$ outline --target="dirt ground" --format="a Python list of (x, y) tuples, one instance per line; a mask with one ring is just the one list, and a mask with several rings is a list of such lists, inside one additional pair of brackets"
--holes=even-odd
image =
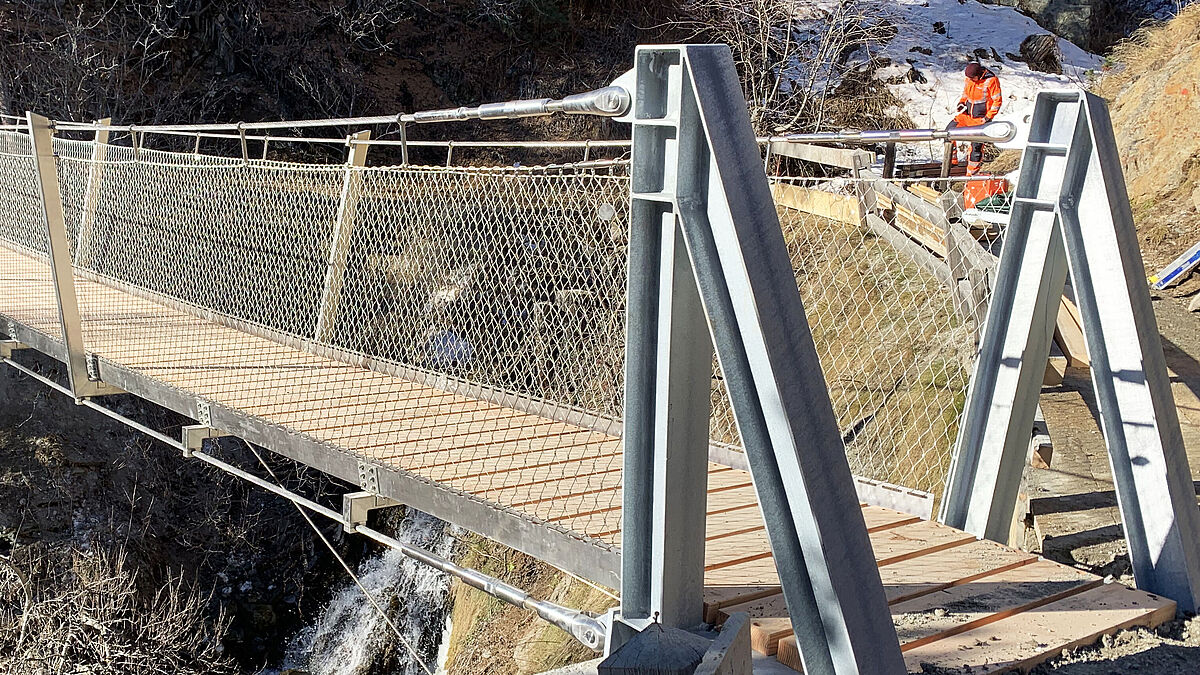
[[(1041, 403), (1056, 446), (1050, 470), (1030, 469), (1027, 475), (1034, 529), (1030, 544), (1048, 558), (1105, 575), (1133, 585), (1104, 444), (1095, 420), (1096, 407), (1087, 370), (1070, 369), (1062, 385), (1044, 389)], [(1066, 673), (1077, 675), (1136, 672), (1189, 674), (1200, 672), (1200, 617), (1181, 617), (1154, 630), (1134, 629), (1104, 638), (1099, 644), (1070, 651), (1036, 669), (1034, 673)], [(1155, 297), (1153, 302), (1193, 475), (1200, 475), (1200, 313), (1188, 313), (1185, 291)]]

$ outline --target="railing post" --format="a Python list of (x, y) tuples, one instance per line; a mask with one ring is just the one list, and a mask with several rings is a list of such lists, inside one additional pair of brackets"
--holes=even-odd
[(890, 142), (885, 145), (883, 165), (883, 179), (888, 180), (894, 178), (896, 162), (896, 143)]
[(27, 115), (38, 182), (38, 190), (46, 227), (50, 268), (56, 295), (70, 387), (76, 399), (116, 393), (121, 391), (90, 378), (82, 331), (80, 311), (75, 291), (71, 260), (53, 145), (51, 122), (45, 117), (28, 111)]
[(316, 340), (325, 343), (332, 342), (341, 297), (356, 211), (361, 189), (361, 173), (355, 169), (365, 166), (368, 144), (352, 142), (370, 140), (370, 131), (363, 131), (351, 136), (347, 164), (336, 219), (334, 225), (315, 333)]
[(104, 118), (96, 122), (103, 127), (96, 130), (88, 176), (77, 236), (74, 264), (86, 268), (92, 264), (95, 212), (99, 194), (99, 186), (108, 147), (110, 118)]

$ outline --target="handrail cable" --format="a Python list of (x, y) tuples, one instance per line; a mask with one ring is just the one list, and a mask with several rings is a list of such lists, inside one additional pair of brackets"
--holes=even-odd
[(185, 124), (173, 125), (109, 125), (92, 122), (53, 121), (57, 130), (93, 130), (102, 128), (124, 131), (155, 132), (164, 130), (185, 131), (238, 131), (257, 129), (288, 129), (416, 123), (435, 123), (474, 120), (509, 119), (551, 115), (557, 113), (580, 115), (619, 116), (627, 111), (631, 102), (630, 94), (622, 87), (611, 86), (580, 94), (573, 95), (560, 99), (525, 99), (449, 109), (442, 109), (387, 115), (283, 121)]

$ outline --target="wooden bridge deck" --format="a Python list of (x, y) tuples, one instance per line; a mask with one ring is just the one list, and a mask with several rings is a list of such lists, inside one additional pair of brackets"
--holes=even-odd
[[(566, 528), (578, 540), (619, 546), (620, 440), (613, 436), (528, 412), (464, 396), (306, 352), (77, 276), (76, 282), (87, 348), (113, 367), (140, 374), (192, 399), (199, 397), (286, 432), (317, 441), (330, 453), (346, 453), (498, 506), (534, 522)], [(1027, 667), (1062, 651), (1131, 625), (1156, 625), (1174, 616), (1174, 602), (1098, 578), (901, 512), (863, 505), (863, 512), (910, 672), (931, 665), (957, 669), (969, 664), (972, 674)], [(751, 479), (746, 472), (714, 464), (710, 466), (705, 600), (709, 621), (743, 610), (754, 618), (752, 636), (755, 648), (799, 669), (799, 661)], [(0, 314), (27, 335), (33, 330), (55, 340), (59, 332), (56, 304), (46, 263), (0, 246)], [(389, 495), (423, 509), (424, 504), (396, 492)], [(453, 510), (443, 509), (434, 514), (455, 521)], [(507, 544), (504, 532), (481, 531)], [(546, 527), (545, 537), (563, 536), (560, 529)], [(315, 464), (312, 452), (297, 458)]]

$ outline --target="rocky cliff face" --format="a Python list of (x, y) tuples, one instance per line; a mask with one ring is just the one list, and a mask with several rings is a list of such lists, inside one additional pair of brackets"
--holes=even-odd
[(1164, 20), (1170, 18), (1180, 7), (1190, 4), (1194, 0), (1019, 0), (1018, 7), (1037, 20), (1042, 26), (1088, 50), (1097, 53), (1105, 52), (1147, 20)]

